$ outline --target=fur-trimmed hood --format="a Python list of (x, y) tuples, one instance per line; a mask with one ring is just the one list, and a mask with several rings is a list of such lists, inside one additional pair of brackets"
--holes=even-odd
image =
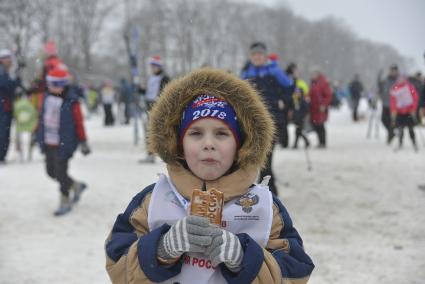
[(243, 142), (238, 151), (237, 164), (242, 169), (254, 167), (260, 168), (264, 166), (268, 154), (271, 150), (275, 130), (272, 118), (261, 98), (255, 89), (247, 82), (234, 75), (218, 69), (204, 68), (193, 71), (184, 77), (172, 81), (165, 87), (150, 113), (148, 142), (150, 151), (159, 155), (167, 164), (178, 165), (178, 160), (182, 155), (178, 142), (178, 133), (182, 114), (186, 106), (196, 97), (203, 94), (219, 97), (227, 101), (235, 110), (243, 135)]

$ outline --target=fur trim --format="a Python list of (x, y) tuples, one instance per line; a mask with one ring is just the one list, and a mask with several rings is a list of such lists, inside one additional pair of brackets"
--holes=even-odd
[(250, 84), (234, 75), (218, 69), (204, 68), (194, 71), (183, 77), (172, 81), (165, 87), (150, 113), (148, 142), (150, 151), (157, 154), (169, 165), (178, 164), (178, 159), (183, 157), (179, 148), (177, 135), (183, 111), (187, 104), (191, 102), (194, 98), (202, 94), (207, 94), (223, 98), (235, 109), (243, 135), (243, 142), (238, 152), (237, 162), (241, 169), (251, 166), (260, 168), (264, 166), (268, 154), (271, 150), (274, 137), (275, 129), (272, 118), (259, 94)]

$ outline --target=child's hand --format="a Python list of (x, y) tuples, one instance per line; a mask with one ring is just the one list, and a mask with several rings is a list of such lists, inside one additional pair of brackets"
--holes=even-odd
[(174, 259), (179, 257), (186, 252), (193, 252), (204, 253), (207, 248), (212, 242), (213, 236), (212, 236), (216, 228), (211, 227), (208, 218), (195, 216), (187, 216), (180, 220), (170, 228), (168, 232), (161, 237), (157, 250), (158, 256), (162, 259)]
[(217, 266), (219, 264), (223, 262), (228, 268), (230, 271), (237, 272), (241, 270), (241, 265), (244, 253), (238, 237), (232, 233), (222, 229), (215, 229), (220, 231), (214, 235), (212, 242), (205, 252), (205, 255), (207, 255), (211, 261), (213, 266)]
[(82, 141), (84, 142), (81, 142), (81, 151), (84, 156), (85, 156), (91, 153), (91, 150), (86, 141)]

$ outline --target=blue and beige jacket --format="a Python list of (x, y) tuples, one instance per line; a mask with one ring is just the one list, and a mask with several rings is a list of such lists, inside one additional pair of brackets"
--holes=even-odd
[[(151, 184), (134, 197), (124, 212), (119, 215), (106, 242), (105, 247), (107, 257), (106, 268), (113, 283), (144, 283), (161, 282), (177, 275), (181, 269), (181, 261), (170, 267), (161, 266), (156, 258), (156, 252), (159, 240), (164, 233), (170, 228), (166, 225), (153, 231), (149, 231), (148, 220), (148, 210), (151, 198), (151, 194), (155, 184)], [(266, 284), (277, 283), (291, 283), (295, 284), (306, 283), (314, 267), (313, 262), (304, 250), (302, 239), (294, 227), (291, 219), (285, 207), (277, 197), (273, 195), (273, 217), (272, 228), (267, 246), (263, 248), (246, 234), (244, 238), (240, 239), (244, 252), (242, 265), (245, 269), (236, 275), (232, 275), (226, 270), (221, 270), (228, 283), (262, 283)], [(244, 195), (255, 180), (257, 172), (253, 169), (246, 171), (239, 170), (215, 182), (207, 183), (207, 188), (218, 188), (225, 193), (225, 201)], [(200, 188), (201, 184), (200, 180), (182, 167), (167, 167), (171, 179), (176, 188), (183, 197), (190, 199), (191, 189)]]

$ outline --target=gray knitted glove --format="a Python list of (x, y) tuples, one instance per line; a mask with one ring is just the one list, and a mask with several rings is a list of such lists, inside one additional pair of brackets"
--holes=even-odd
[(219, 264), (223, 262), (227, 267), (227, 268), (233, 272), (237, 272), (241, 270), (241, 265), (244, 253), (242, 247), (238, 238), (235, 234), (222, 229), (218, 229), (219, 233), (214, 236), (211, 244), (204, 253), (207, 255), (211, 261), (213, 266), (217, 266)]
[(180, 220), (170, 228), (168, 232), (161, 237), (157, 250), (158, 256), (163, 259), (172, 259), (180, 257), (184, 252), (191, 252), (204, 253), (207, 247), (212, 244), (213, 232), (217, 229), (210, 226), (209, 218), (194, 216), (187, 216)]

